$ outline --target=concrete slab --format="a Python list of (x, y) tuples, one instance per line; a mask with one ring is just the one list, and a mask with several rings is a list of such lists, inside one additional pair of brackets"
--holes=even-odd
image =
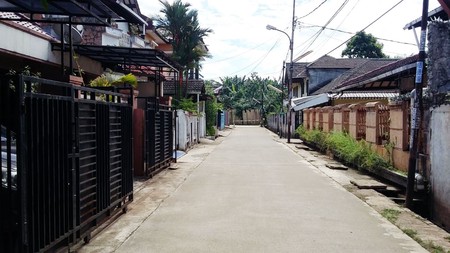
[(370, 179), (366, 180), (352, 180), (351, 183), (355, 185), (360, 189), (386, 189), (387, 187), (387, 185), (377, 181), (375, 180)]
[(329, 163), (325, 165), (327, 166), (326, 167), (330, 168), (328, 169), (337, 170), (348, 170), (348, 167), (339, 163)]

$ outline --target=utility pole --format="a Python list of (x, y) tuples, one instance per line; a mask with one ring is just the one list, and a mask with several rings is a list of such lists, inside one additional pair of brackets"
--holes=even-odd
[(407, 183), (405, 202), (405, 206), (411, 209), (413, 201), (415, 177), (417, 160), (418, 156), (418, 147), (419, 135), (421, 124), (421, 118), (423, 106), (422, 100), (423, 80), (425, 56), (426, 31), (427, 27), (428, 11), (428, 0), (423, 0), (423, 6), (421, 24), (421, 33), (419, 51), (419, 58), (416, 65), (415, 91), (416, 95), (413, 106), (411, 110), (411, 126), (410, 149)]
[(295, 18), (295, 0), (293, 0), (293, 8), (292, 23), (292, 27), (290, 41), (290, 61), (289, 72), (288, 93), (288, 122), (288, 131), (287, 142), (290, 143), (291, 141), (291, 137), (292, 117), (291, 115), (292, 111), (291, 105), (292, 97), (292, 91), (293, 71), (293, 54), (294, 34), (296, 21)]

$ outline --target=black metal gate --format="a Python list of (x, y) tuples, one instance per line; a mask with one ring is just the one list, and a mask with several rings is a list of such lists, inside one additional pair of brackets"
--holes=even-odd
[(147, 97), (149, 98), (142, 98), (145, 99), (145, 146), (144, 150), (145, 170), (146, 175), (151, 176), (157, 173), (161, 170), (169, 167), (173, 156), (173, 112), (169, 106), (161, 105), (158, 98)]
[(124, 210), (132, 198), (133, 185), (132, 172), (132, 102), (124, 95), (82, 87), (75, 87), (69, 84), (31, 77), (23, 76), (11, 83), (3, 79), (0, 88), (0, 121), (6, 137), (6, 142), (2, 144), (2, 177), (0, 222), (2, 226), (0, 237), (0, 252), (45, 252), (68, 246), (82, 239), (89, 239), (91, 231), (100, 223), (117, 211)]

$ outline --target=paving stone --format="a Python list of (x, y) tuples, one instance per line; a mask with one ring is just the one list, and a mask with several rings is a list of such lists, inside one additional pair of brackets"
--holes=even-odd
[(384, 184), (374, 180), (351, 180), (351, 183), (355, 185), (360, 189), (386, 189), (387, 187), (388, 186)]
[(330, 168), (328, 169), (337, 170), (348, 170), (348, 167), (344, 165), (337, 163), (328, 163), (330, 164), (326, 164), (326, 167)]

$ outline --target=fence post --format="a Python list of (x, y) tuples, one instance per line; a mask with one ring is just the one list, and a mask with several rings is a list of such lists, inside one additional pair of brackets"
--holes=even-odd
[(352, 104), (347, 108), (350, 110), (349, 113), (349, 127), (348, 129), (349, 135), (355, 139), (357, 139), (357, 132), (358, 116), (359, 116), (357, 112), (358, 112), (358, 109), (362, 106), (358, 104)]
[(377, 140), (379, 135), (379, 130), (378, 123), (379, 125), (378, 112), (378, 106), (379, 102), (368, 102), (370, 103), (366, 103), (365, 108), (366, 106), (366, 141), (370, 143), (377, 144)]
[(400, 104), (389, 104), (390, 111), (389, 116), (391, 120), (389, 133), (390, 137), (394, 144), (394, 148), (406, 151), (408, 150), (409, 132), (409, 127), (407, 123), (408, 109), (408, 103), (404, 102)]

